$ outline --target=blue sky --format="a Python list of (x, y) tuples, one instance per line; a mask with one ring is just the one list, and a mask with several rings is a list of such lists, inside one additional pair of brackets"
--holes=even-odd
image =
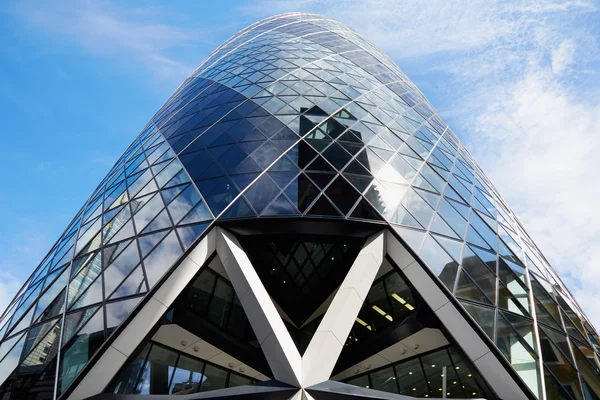
[(475, 156), (596, 325), (600, 326), (600, 275), (600, 213), (596, 202), (600, 195), (600, 95), (600, 3), (583, 0), (431, 0), (424, 2), (397, 0), (306, 0), (290, 2), (267, 0), (240, 2), (225, 1), (129, 2), (93, 1), (4, 2), (0, 9), (0, 117), (3, 122), (0, 152), (0, 310), (6, 305), (123, 150), (177, 86), (215, 47), (239, 30), (264, 17), (286, 11), (316, 12), (340, 20), (367, 36), (391, 56), (425, 94)]

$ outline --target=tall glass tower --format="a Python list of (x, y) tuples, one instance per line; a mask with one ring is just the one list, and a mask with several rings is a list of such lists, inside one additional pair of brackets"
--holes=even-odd
[(182, 83), (114, 165), (0, 317), (0, 399), (123, 399), (144, 394), (229, 399), (384, 399), (433, 398), (535, 399), (596, 399), (600, 398), (599, 337), (559, 277), (459, 139), (405, 74), (373, 44), (343, 24), (321, 16), (296, 13), (267, 18), (243, 30), (221, 45)]

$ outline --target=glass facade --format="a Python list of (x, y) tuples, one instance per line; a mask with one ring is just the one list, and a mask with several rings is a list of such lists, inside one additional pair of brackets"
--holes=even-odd
[[(61, 396), (100, 347), (190, 247), (214, 224), (233, 220), (310, 219), (365, 222), (391, 228), (456, 297), (538, 397), (584, 399), (600, 395), (598, 360), (600, 339), (579, 306), (516, 217), (455, 134), (403, 72), (372, 43), (341, 23), (316, 15), (293, 13), (267, 18), (243, 30), (221, 45), (182, 83), (114, 165), (0, 317), (0, 395), (9, 400), (41, 394), (49, 398)], [(303, 270), (294, 274), (296, 294), (302, 294), (301, 280), (312, 279), (306, 268), (315, 267), (315, 261), (285, 265)], [(304, 238), (291, 245), (294, 251), (336, 251), (329, 248), (311, 249)], [(297, 322), (308, 317), (300, 312), (290, 317)], [(280, 243), (270, 249), (276, 257)]]
[[(413, 358), (364, 374), (356, 376), (345, 381), (350, 384), (387, 392), (408, 395), (412, 397), (427, 398), (443, 398), (444, 377), (446, 381), (446, 398), (490, 398), (491, 394), (486, 385), (476, 371), (459, 351), (452, 347), (446, 347), (441, 349)], [(445, 366), (446, 374), (442, 371)]]
[(115, 382), (108, 387), (111, 392), (119, 394), (165, 394), (182, 395), (250, 384), (254, 383), (253, 379), (230, 371), (217, 365), (209, 363), (204, 360), (191, 357), (159, 344), (150, 342), (126, 364), (123, 372)]

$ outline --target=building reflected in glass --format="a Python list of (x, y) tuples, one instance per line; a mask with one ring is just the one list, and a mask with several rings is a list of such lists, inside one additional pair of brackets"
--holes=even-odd
[(190, 395), (205, 398), (290, 398), (301, 395), (313, 399), (376, 398), (596, 399), (600, 397), (599, 335), (517, 218), (456, 135), (404, 73), (380, 49), (348, 27), (327, 17), (293, 12), (268, 18), (243, 29), (220, 46), (182, 83), (120, 157), (0, 317), (0, 397), (4, 399), (121, 399), (136, 395)]

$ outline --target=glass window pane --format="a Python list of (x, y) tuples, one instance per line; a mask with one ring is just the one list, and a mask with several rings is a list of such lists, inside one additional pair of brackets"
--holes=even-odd
[(170, 379), (175, 367), (177, 359), (177, 353), (169, 349), (155, 344), (153, 345), (141, 375), (138, 385), (140, 390), (140, 394), (168, 394), (170, 389), (169, 386)]
[(179, 394), (179, 395), (197, 392), (200, 384), (205, 380), (204, 376), (202, 374), (204, 366), (203, 362), (184, 355), (181, 355), (171, 381), (169, 394)]
[(207, 365), (204, 372), (205, 378), (201, 385), (200, 391), (207, 391), (221, 389), (226, 387), (228, 371), (211, 365)]
[(214, 292), (208, 312), (209, 312), (208, 316), (210, 320), (220, 326), (224, 326), (227, 320), (228, 312), (231, 307), (231, 304), (233, 300), (234, 294), (233, 288), (222, 280), (219, 278)]
[(392, 367), (388, 367), (370, 374), (371, 375), (372, 389), (384, 391), (394, 393), (398, 393), (398, 387), (396, 383), (396, 377), (394, 371)]
[[(77, 334), (72, 337), (68, 344), (61, 351), (61, 374), (59, 378), (59, 391), (62, 393), (79, 373), (102, 344), (104, 341), (104, 314), (101, 306), (98, 311)], [(86, 314), (80, 314), (82, 317)]]
[(174, 231), (172, 231), (143, 261), (148, 282), (150, 289), (155, 284), (179, 257), (183, 251)]
[(427, 394), (430, 396), (427, 380), (423, 372), (421, 365), (420, 360), (417, 358), (403, 363), (395, 367), (396, 371), (396, 376), (400, 386), (400, 394), (417, 397), (422, 397)]
[(249, 385), (253, 383), (251, 378), (245, 377), (234, 373), (230, 373), (230, 379), (229, 377), (228, 387), (233, 387), (238, 386)]
[(124, 368), (116, 378), (114, 382), (114, 388), (110, 389), (111, 392), (117, 394), (137, 394), (141, 393), (141, 385), (138, 385), (138, 378), (144, 366), (145, 361), (151, 347), (149, 342), (133, 359), (129, 360)]

